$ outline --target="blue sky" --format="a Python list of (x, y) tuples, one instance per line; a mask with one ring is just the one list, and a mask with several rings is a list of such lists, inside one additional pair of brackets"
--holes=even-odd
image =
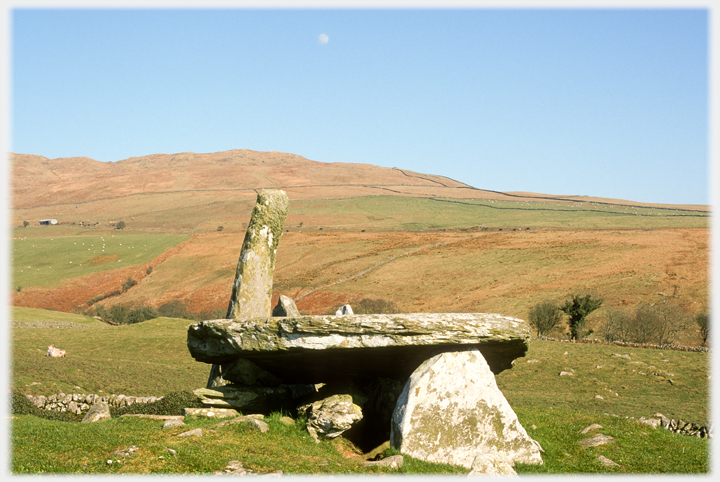
[(365, 163), (444, 175), (483, 189), (610, 197), (643, 202), (709, 204), (709, 11), (701, 8), (569, 9), (418, 9), (54, 9), (35, 8), (10, 10), (11, 124), (10, 151), (53, 157), (85, 156), (104, 162), (157, 153), (210, 152), (237, 149), (291, 152), (316, 161)]

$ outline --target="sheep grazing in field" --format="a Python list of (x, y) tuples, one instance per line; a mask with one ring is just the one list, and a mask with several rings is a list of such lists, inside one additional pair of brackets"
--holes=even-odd
[(47, 356), (52, 357), (66, 357), (66, 351), (58, 348), (55, 348), (54, 345), (50, 345), (47, 352)]

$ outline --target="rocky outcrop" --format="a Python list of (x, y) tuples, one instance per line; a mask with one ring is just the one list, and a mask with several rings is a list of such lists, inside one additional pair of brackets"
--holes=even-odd
[(511, 465), (517, 462), (529, 464), (542, 464), (541, 448), (537, 442), (530, 438), (497, 386), (494, 377), (481, 353), (475, 349), (466, 351), (440, 354), (426, 361), (411, 376), (398, 399), (392, 421), (390, 441), (393, 447), (410, 456), (435, 463), (447, 463), (471, 468), (478, 455), (499, 454), (485, 464), (493, 465), (499, 457)]
[(325, 383), (356, 378), (371, 379), (382, 377), (405, 381), (420, 364), (437, 353), (472, 348), (479, 349), (494, 373), (510, 368), (512, 361), (526, 353), (530, 334), (529, 325), (520, 319), (502, 315), (479, 313), (413, 313), (409, 314), (379, 315), (304, 316), (294, 318), (260, 318), (240, 320), (211, 320), (195, 323), (188, 328), (187, 345), (191, 355), (198, 361), (207, 363), (226, 364), (240, 358), (248, 360), (287, 383)]

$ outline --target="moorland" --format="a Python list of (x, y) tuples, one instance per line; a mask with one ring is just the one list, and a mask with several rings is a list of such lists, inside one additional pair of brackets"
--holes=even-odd
[[(588, 293), (604, 301), (588, 318), (586, 335), (600, 339), (612, 309), (672, 305), (689, 318), (708, 312), (709, 206), (658, 205), (580, 196), (500, 192), (480, 189), (443, 177), (363, 164), (317, 163), (292, 154), (240, 150), (209, 154), (150, 155), (106, 164), (85, 158), (49, 159), (32, 155), (12, 155), (11, 278), (13, 313), (12, 387), (20, 393), (49, 395), (57, 392), (120, 393), (146, 397), (204, 386), (208, 368), (190, 359), (184, 340), (188, 319), (163, 316), (137, 324), (113, 326), (93, 316), (117, 306), (181, 306), (186, 318), (222, 313), (226, 308), (238, 256), (257, 191), (263, 187), (286, 190), (291, 206), (277, 254), (273, 303), (281, 293), (294, 299), (301, 312), (311, 314), (332, 313), (341, 304), (384, 299), (399, 312), (496, 312), (527, 319), (530, 308), (545, 300), (560, 302), (574, 293)], [(524, 426), (537, 426), (536, 436), (546, 450), (546, 460), (544, 472), (707, 472), (707, 442), (659, 430), (639, 428), (625, 417), (651, 416), (654, 412), (704, 424), (708, 417), (708, 354), (532, 340), (527, 357), (496, 378)], [(73, 446), (46, 448), (47, 457), (33, 466), (37, 451), (15, 453), (14, 470), (24, 472), (204, 472), (222, 469), (232, 446), (223, 434), (183, 462), (158, 462), (160, 448), (121, 468), (102, 465), (103, 454), (139, 429), (142, 422), (114, 421), (113, 434), (100, 436), (96, 445), (85, 447), (85, 462), (64, 461)], [(300, 469), (280, 462), (297, 458), (278, 440), (249, 462), (260, 471), (350, 472), (337, 446)], [(574, 446), (578, 431), (593, 422), (610, 427), (624, 443), (593, 451), (626, 461), (619, 470), (600, 467), (592, 456)], [(22, 447), (45, 429), (78, 431), (77, 425), (22, 416), (14, 422)], [(697, 326), (689, 322), (673, 342), (694, 347), (704, 344)], [(637, 366), (612, 360), (614, 353), (631, 354), (634, 360), (654, 368), (639, 375)], [(51, 342), (73, 354), (64, 360), (42, 356)], [(200, 455), (210, 447), (219, 447), (215, 464)], [(559, 380), (556, 374), (571, 365), (577, 376)], [(410, 472), (435, 471), (419, 463), (405, 468)], [(567, 326), (559, 326), (550, 335), (567, 338)], [(302, 432), (293, 435), (293, 446), (303, 447)], [(39, 226), (43, 219), (57, 219), (57, 225)], [(147, 434), (151, 447), (164, 443)], [(50, 322), (72, 320), (58, 329)]]

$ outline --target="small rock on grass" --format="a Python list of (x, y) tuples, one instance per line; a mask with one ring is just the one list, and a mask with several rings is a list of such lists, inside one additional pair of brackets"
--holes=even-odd
[(364, 467), (379, 467), (397, 468), (402, 467), (404, 461), (402, 455), (395, 455), (376, 461), (366, 461), (362, 463)]
[(599, 457), (598, 455), (598, 459), (604, 466), (609, 467), (620, 467), (620, 465), (602, 455), (600, 455)]
[(578, 442), (585, 447), (592, 447), (605, 444), (614, 442), (616, 438), (602, 434), (598, 434), (592, 437), (583, 439)]
[(202, 430), (203, 429), (197, 428), (177, 435), (178, 437), (193, 436), (201, 437), (203, 435)]
[(279, 419), (279, 421), (282, 423), (287, 426), (292, 426), (295, 424), (295, 420), (290, 417), (286, 416), (284, 416)]
[(591, 431), (596, 429), (600, 429), (604, 428), (600, 425), (598, 424), (591, 424), (580, 432), (580, 434), (586, 434)]
[(264, 417), (261, 415), (250, 415), (246, 416), (241, 416), (230, 420), (226, 420), (215, 425), (211, 428), (216, 428), (231, 424), (240, 423), (245, 423), (249, 424), (253, 426), (263, 433), (267, 432), (269, 428), (268, 424), (262, 420), (258, 419)]
[(171, 420), (166, 420), (163, 425), (163, 428), (168, 428), (184, 426), (185, 424), (182, 420), (174, 419), (169, 419)]
[(258, 474), (248, 469), (244, 468), (241, 461), (233, 460), (228, 463), (224, 470), (215, 472), (214, 475), (237, 475), (241, 476), (248, 475), (255, 475), (269, 477), (280, 476), (284, 473), (280, 470), (274, 472), (262, 474)]
[(118, 457), (125, 457), (131, 455), (138, 450), (139, 450), (139, 447), (134, 445), (133, 445), (128, 446), (128, 447), (114, 451), (111, 455)]

